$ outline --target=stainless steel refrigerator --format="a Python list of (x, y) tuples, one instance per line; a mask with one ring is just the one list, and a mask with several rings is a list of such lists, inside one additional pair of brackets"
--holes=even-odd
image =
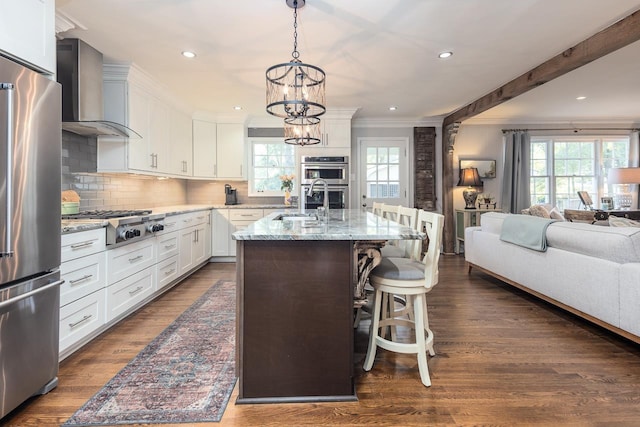
[(46, 393), (57, 384), (59, 344), (60, 240), (61, 118), (61, 92), (59, 83), (0, 56), (0, 418), (4, 416), (33, 395)]

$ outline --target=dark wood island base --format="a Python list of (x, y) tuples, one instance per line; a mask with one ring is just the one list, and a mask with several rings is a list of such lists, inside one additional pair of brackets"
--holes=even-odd
[(239, 380), (239, 394), (236, 403), (267, 403), (357, 400), (353, 378), (353, 241), (283, 240), (237, 240), (237, 369)]

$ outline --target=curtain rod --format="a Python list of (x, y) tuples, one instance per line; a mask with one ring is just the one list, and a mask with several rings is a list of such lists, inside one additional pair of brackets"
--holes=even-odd
[(582, 131), (630, 131), (634, 132), (636, 131), (640, 131), (640, 128), (584, 128), (586, 129), (580, 128), (543, 128), (537, 129), (502, 129), (502, 133), (511, 132), (516, 132), (521, 131), (519, 132), (538, 131), (573, 131), (576, 133)]

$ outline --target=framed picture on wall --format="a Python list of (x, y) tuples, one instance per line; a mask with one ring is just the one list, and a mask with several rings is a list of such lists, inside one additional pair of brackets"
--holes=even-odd
[(467, 168), (477, 168), (479, 174), (482, 179), (488, 179), (496, 177), (496, 161), (488, 159), (460, 159), (459, 164), (460, 170)]

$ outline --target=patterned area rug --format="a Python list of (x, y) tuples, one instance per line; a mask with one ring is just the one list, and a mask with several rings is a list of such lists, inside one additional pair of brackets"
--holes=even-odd
[(235, 283), (231, 281), (219, 281), (208, 290), (157, 337), (66, 422), (63, 426), (90, 426), (111, 424), (219, 422), (224, 412), (236, 380), (235, 365)]

